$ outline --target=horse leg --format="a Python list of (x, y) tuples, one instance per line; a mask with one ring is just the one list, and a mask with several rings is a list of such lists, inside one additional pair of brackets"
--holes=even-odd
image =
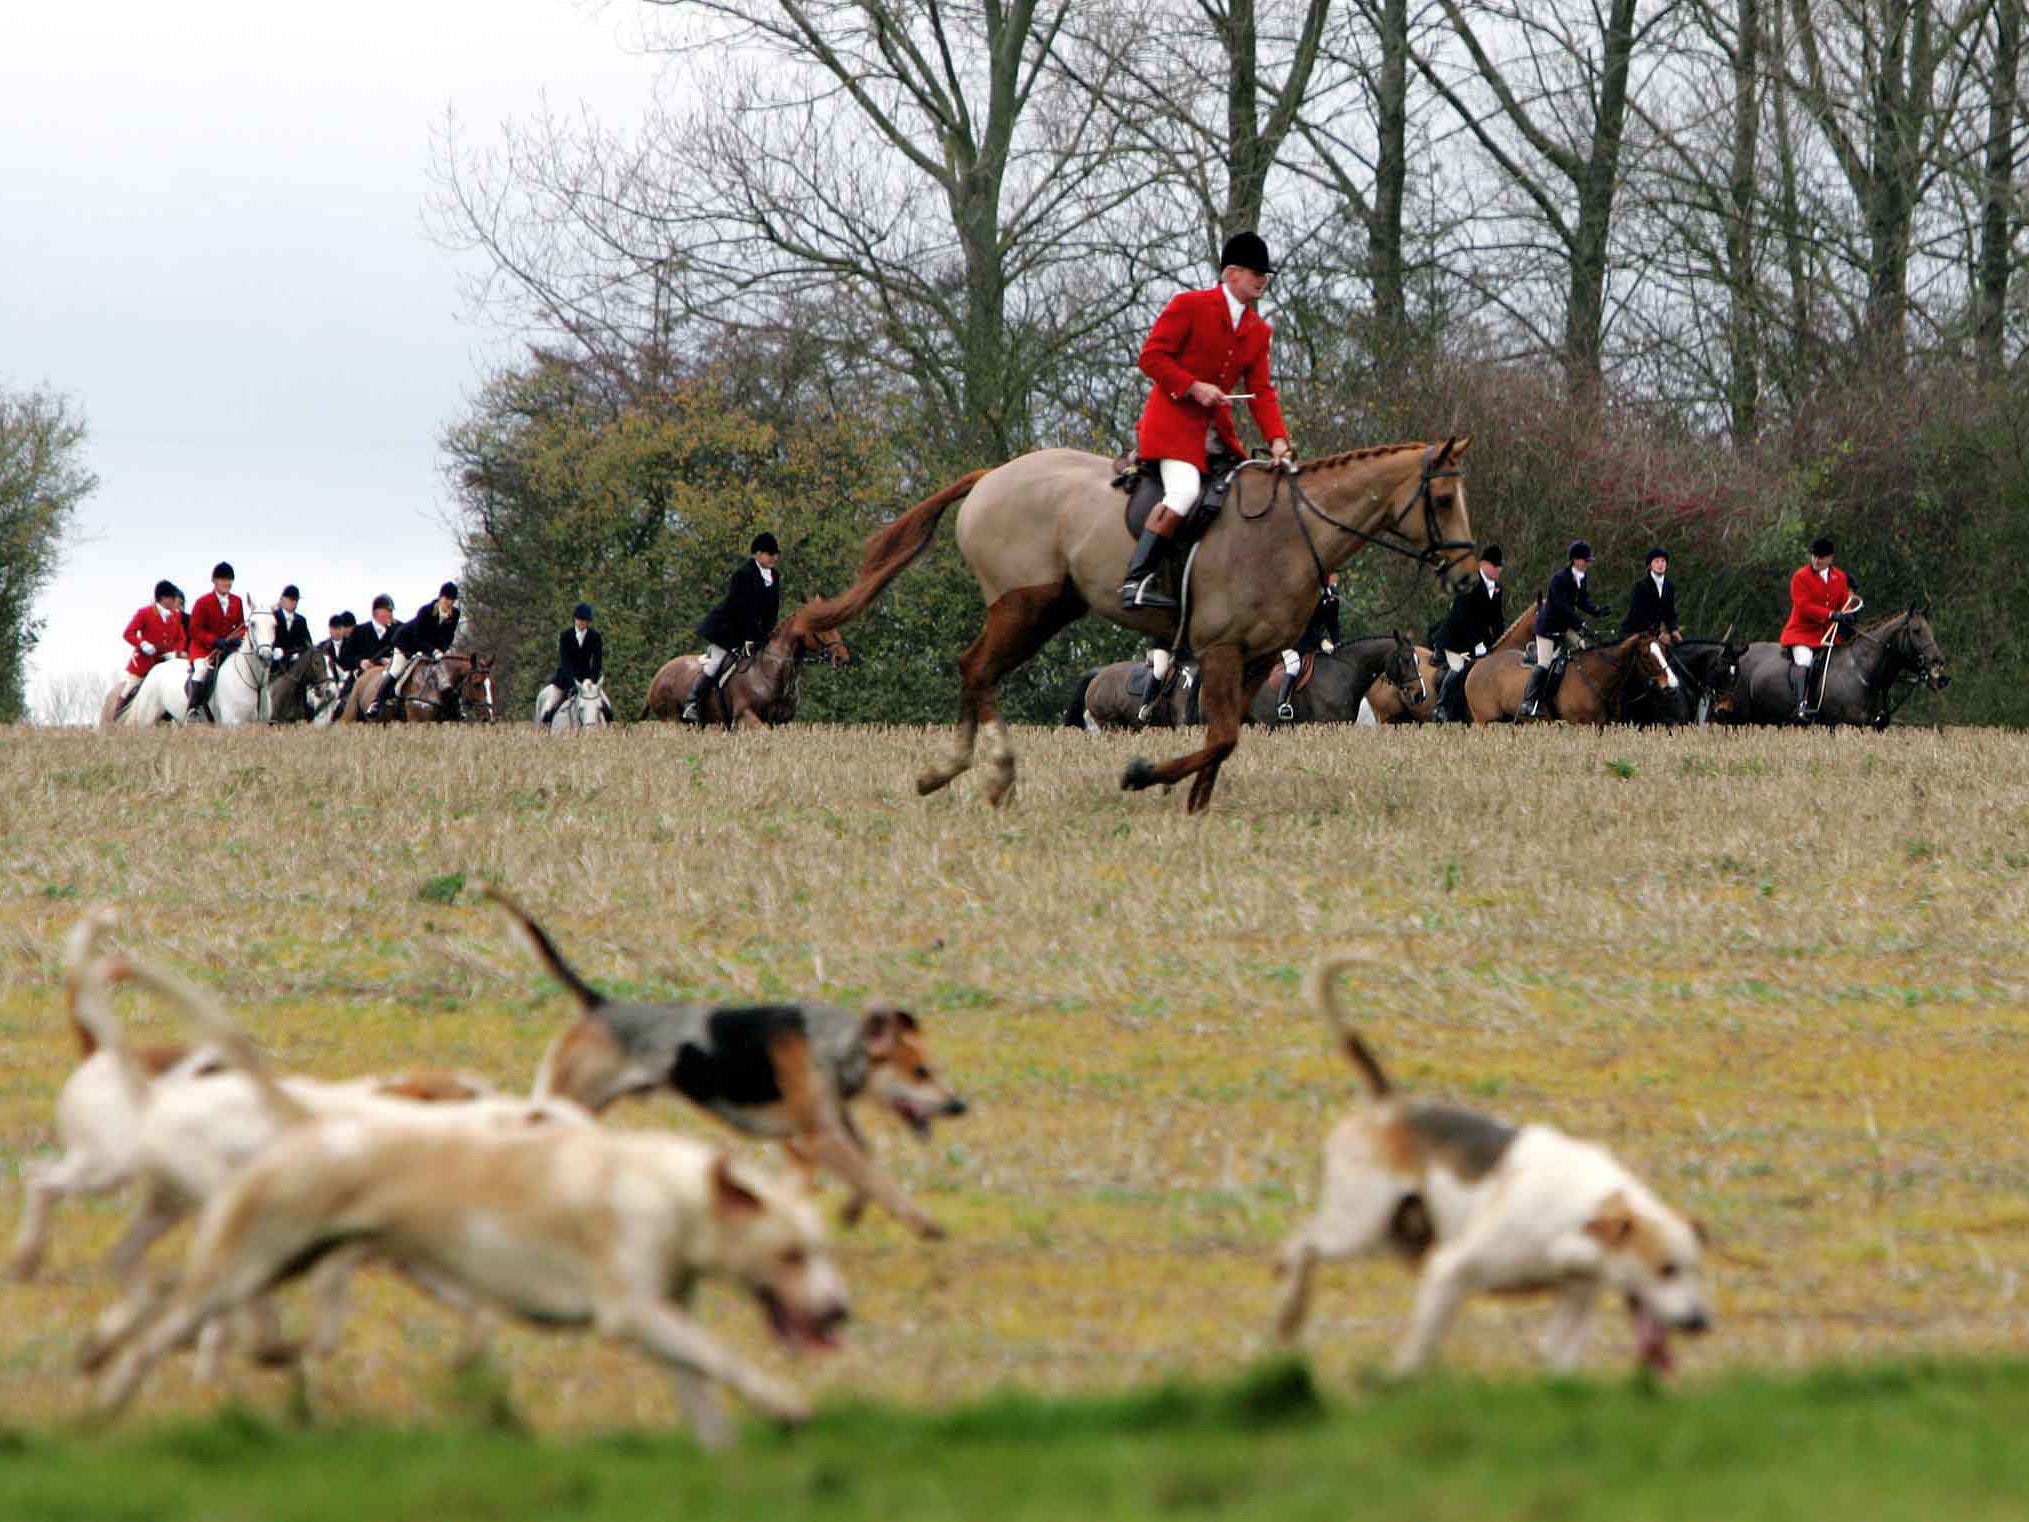
[(1186, 803), (1189, 814), (1199, 812), (1208, 806), (1220, 766), (1237, 745), (1243, 715), (1268, 672), (1265, 664), (1250, 676), (1238, 647), (1221, 645), (1200, 652), (1199, 691), (1207, 729), (1206, 747), (1156, 766), (1142, 757), (1131, 761), (1120, 782), (1124, 790), (1141, 790), (1153, 785), (1170, 786), (1188, 777), (1195, 779)]
[(996, 806), (1005, 801), (1015, 782), (1015, 758), (1006, 728), (998, 716), (995, 689), (1003, 676), (1033, 657), (1052, 636), (1085, 614), (1088, 607), (1069, 580), (1059, 584), (1019, 588), (1004, 595), (989, 608), (985, 625), (959, 662), (962, 687), (958, 742), (945, 763), (924, 768), (915, 782), (919, 795), (927, 795), (943, 787), (971, 767), (979, 728), (986, 725), (989, 745), (986, 797)]

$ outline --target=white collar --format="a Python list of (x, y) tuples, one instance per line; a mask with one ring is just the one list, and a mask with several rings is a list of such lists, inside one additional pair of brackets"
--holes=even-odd
[(1660, 593), (1666, 579), (1665, 575), (1655, 573), (1651, 572), (1650, 575)]
[(1822, 581), (1828, 584), (1832, 567), (1827, 567), (1816, 571)]
[(760, 564), (757, 559), (754, 563), (762, 579), (765, 586), (774, 586), (775, 572), (769, 568)]
[(156, 611), (165, 618), (173, 616), (175, 611), (159, 602), (153, 605)]
[(583, 645), (590, 629), (582, 630), (576, 629), (574, 625), (573, 632), (579, 645)]
[(219, 593), (215, 591), (214, 595), (218, 600), (223, 611), (229, 611), (230, 604), (230, 600), (233, 595), (232, 593)]
[(1587, 573), (1579, 570), (1574, 565), (1571, 569), (1574, 580), (1577, 584), (1582, 586), (1584, 580)]
[(1482, 570), (1480, 578), (1487, 590), (1489, 596), (1499, 595), (1499, 582), (1487, 577)]
[(1221, 281), (1219, 288), (1225, 297), (1232, 327), (1236, 330), (1241, 323), (1246, 306), (1235, 296), (1230, 287)]

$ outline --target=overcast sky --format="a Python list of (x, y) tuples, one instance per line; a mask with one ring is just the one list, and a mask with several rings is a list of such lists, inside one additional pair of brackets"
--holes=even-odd
[(340, 605), (365, 616), (374, 592), (390, 591), (405, 617), (457, 569), (436, 440), (509, 341), (465, 319), (459, 292), (461, 259), (431, 242), (425, 218), (432, 135), (452, 109), (469, 137), (487, 139), (506, 118), (585, 104), (614, 123), (632, 119), (650, 96), (656, 63), (631, 51), (632, 7), (554, 0), (355, 0), (346, 6), (276, 5), (275, 0), (105, 1), (10, 0), (0, 21), (0, 383), (60, 389), (80, 405), (90, 429), (85, 461), (99, 477), (43, 604), (48, 630), (30, 665), (33, 685), (85, 670), (111, 678), (127, 656), (119, 632), (165, 574), (195, 598), (218, 558), (234, 562), (240, 591), (267, 606), (285, 582), (298, 582), (317, 638)]

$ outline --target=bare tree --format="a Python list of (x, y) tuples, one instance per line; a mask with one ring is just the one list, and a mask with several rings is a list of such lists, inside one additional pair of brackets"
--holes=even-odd
[(1987, 125), (1982, 164), (1979, 241), (1976, 266), (1975, 345), (1980, 364), (1989, 375), (1999, 373), (2005, 362), (2006, 313), (2019, 224), (2015, 179), (2019, 119), (2022, 106), (2020, 84), (2024, 0), (1991, 0), (1992, 43), (1986, 82), (1988, 98)]

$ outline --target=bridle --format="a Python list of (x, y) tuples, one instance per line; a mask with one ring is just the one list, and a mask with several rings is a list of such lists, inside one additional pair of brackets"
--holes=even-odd
[[(1412, 560), (1431, 569), (1440, 583), (1477, 548), (1473, 540), (1442, 539), (1432, 482), (1462, 478), (1462, 471), (1454, 465), (1438, 468), (1439, 445), (1425, 451), (1417, 490), (1387, 522), (1375, 530), (1363, 529), (1334, 518), (1320, 509), (1301, 487), (1299, 466), (1278, 467), (1255, 461), (1244, 462), (1235, 471), (1252, 467), (1277, 469), (1267, 506), (1257, 518), (1271, 512), (1286, 481), (1291, 493), (1292, 512), (1316, 568), (1320, 588), (1328, 585), (1328, 572), (1305, 518), (1305, 513), (1358, 540)], [(1420, 507), (1422, 514), (1423, 543), (1419, 546), (1401, 526)]]
[[(1945, 660), (1941, 651), (1928, 659), (1917, 647), (1911, 624), (1912, 614), (1904, 614), (1893, 632), (1885, 638), (1874, 631), (1860, 630), (1855, 633), (1854, 643), (1865, 640), (1882, 646), (1883, 659), (1876, 672), (1870, 673), (1864, 684), (1872, 709), (1871, 722), (1877, 730), (1886, 729), (1896, 713), (1918, 689), (1942, 690), (1941, 682), (1947, 676)], [(1885, 681), (1878, 676), (1883, 667), (1891, 672)]]

